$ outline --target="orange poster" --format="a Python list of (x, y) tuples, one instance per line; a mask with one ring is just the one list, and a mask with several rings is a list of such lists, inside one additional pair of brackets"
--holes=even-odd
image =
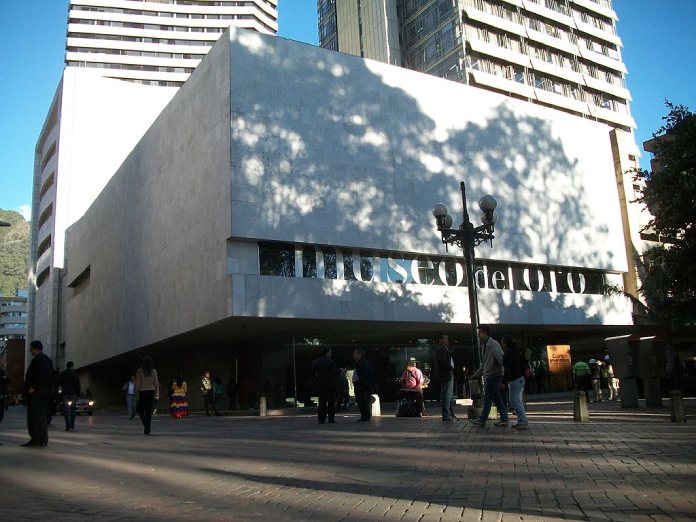
[(570, 352), (570, 345), (547, 345), (547, 351), (550, 386), (552, 391), (558, 391), (567, 390), (572, 388), (572, 372)]

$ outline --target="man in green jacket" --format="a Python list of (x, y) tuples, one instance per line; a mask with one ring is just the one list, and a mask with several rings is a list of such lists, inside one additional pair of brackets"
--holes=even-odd
[(591, 385), (590, 378), (591, 371), (589, 365), (583, 361), (579, 361), (573, 365), (573, 374), (575, 382), (575, 389), (579, 391), (584, 391), (586, 395), (589, 390)]

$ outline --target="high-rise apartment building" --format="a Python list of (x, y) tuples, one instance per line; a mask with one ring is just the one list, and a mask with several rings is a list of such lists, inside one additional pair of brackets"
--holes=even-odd
[(274, 35), (277, 30), (277, 0), (216, 1), (204, 0), (69, 0), (65, 69), (36, 145), (32, 213), (28, 338), (41, 340), (49, 354), (60, 362), (62, 351), (58, 331), (60, 316), (60, 277), (65, 266), (64, 249), (66, 230), (84, 213), (144, 133), (224, 31), (232, 25)]
[(615, 159), (616, 183), (622, 205), (622, 214), (629, 268), (624, 284), (628, 291), (636, 293), (637, 285), (633, 256), (645, 250), (646, 242), (640, 231), (647, 222), (647, 215), (635, 204), (636, 190), (631, 170), (637, 167), (640, 153), (632, 131), (636, 126), (629, 109), (630, 95), (625, 83), (626, 68), (621, 57), (622, 42), (616, 31), (617, 16), (610, 0), (318, 0), (319, 30), (320, 45), (325, 48), (390, 63), (559, 110), (608, 125)]
[(4, 348), (5, 342), (11, 339), (25, 339), (26, 335), (27, 321), (27, 289), (17, 290), (15, 297), (0, 296), (0, 348)]
[(182, 84), (225, 29), (231, 26), (241, 27), (268, 34), (277, 34), (277, 0), (217, 1), (195, 0), (70, 0), (65, 66), (102, 69), (103, 76), (158, 86), (178, 86)]
[[(509, 95), (607, 123), (612, 126), (628, 130), (636, 126), (627, 105), (631, 98), (625, 84), (626, 68), (621, 59), (621, 41), (616, 32), (617, 17), (609, 0), (318, 0), (320, 46), (327, 48), (382, 61), (385, 53), (374, 50), (380, 46), (394, 48), (388, 56), (400, 55), (400, 66)], [(374, 12), (386, 14), (380, 21), (383, 31), (375, 31)], [(381, 35), (398, 33), (398, 39), (385, 39)]]

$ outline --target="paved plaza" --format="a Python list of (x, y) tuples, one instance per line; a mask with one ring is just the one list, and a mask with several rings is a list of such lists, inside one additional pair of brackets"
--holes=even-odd
[[(11, 407), (0, 427), (0, 520), (274, 520), (365, 521), (380, 520), (427, 521), (592, 520), (696, 520), (696, 422), (670, 423), (669, 408), (622, 410), (617, 402), (590, 405), (590, 423), (573, 422), (570, 398), (529, 402), (530, 428), (523, 432), (491, 425), (478, 429), (465, 420), (444, 424), (437, 414), (437, 404), (429, 405), (430, 418), (396, 418), (390, 409), (370, 423), (355, 422), (357, 413), (339, 414), (336, 424), (321, 425), (310, 415), (258, 417), (192, 415), (180, 421), (162, 414), (155, 417), (152, 436), (144, 436), (141, 424), (123, 414), (98, 412), (92, 417), (78, 416), (76, 432), (65, 432), (62, 417), (56, 417), (50, 427), (48, 448), (24, 448), (19, 445), (27, 440), (24, 407)], [(687, 400), (687, 412), (693, 412), (693, 403)]]

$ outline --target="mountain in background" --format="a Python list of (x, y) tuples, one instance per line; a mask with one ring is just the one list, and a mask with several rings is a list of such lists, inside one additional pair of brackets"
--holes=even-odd
[(10, 223), (11, 227), (0, 227), (0, 296), (15, 296), (17, 289), (24, 289), (28, 287), (28, 267), (30, 244), (30, 225), (19, 212), (0, 209), (0, 220)]

